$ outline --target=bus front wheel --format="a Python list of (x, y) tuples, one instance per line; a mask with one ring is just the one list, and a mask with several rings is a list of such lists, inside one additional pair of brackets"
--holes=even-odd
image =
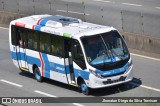
[(80, 88), (81, 88), (82, 93), (86, 95), (89, 95), (90, 91), (90, 87), (89, 89), (84, 81), (82, 81), (81, 84)]
[(35, 78), (38, 82), (42, 82), (42, 77), (39, 69), (37, 68), (34, 69), (34, 74)]

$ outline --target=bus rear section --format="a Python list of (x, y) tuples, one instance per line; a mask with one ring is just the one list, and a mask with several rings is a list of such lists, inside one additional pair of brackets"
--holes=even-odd
[(10, 50), (13, 62), (20, 70), (29, 72), (34, 74), (37, 81), (42, 81), (43, 77), (58, 81), (67, 84), (80, 88), (83, 94), (89, 94), (91, 89), (101, 88), (115, 85), (125, 83), (132, 80), (132, 67), (133, 67), (131, 58), (126, 44), (124, 40), (117, 30), (113, 28), (94, 24), (85, 22), (83, 22), (79, 19), (68, 17), (56, 15), (57, 16), (47, 15), (37, 15), (33, 16), (26, 17), (12, 21), (10, 25), (9, 36)]

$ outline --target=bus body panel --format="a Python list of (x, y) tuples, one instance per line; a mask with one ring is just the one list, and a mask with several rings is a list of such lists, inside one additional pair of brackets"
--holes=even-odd
[[(31, 17), (15, 20), (10, 23), (9, 37), (10, 49), (12, 59), (15, 66), (23, 70), (23, 68), (24, 68), (31, 73), (34, 73), (33, 66), (34, 65), (36, 65), (39, 69), (42, 76), (51, 79), (64, 83), (69, 84), (75, 86), (80, 86), (77, 80), (78, 78), (82, 78), (88, 87), (93, 88), (101, 88), (115, 85), (123, 83), (125, 83), (132, 80), (133, 77), (132, 70), (133, 65), (128, 62), (131, 61), (131, 56), (130, 59), (122, 67), (111, 70), (103, 71), (94, 67), (88, 62), (87, 57), (84, 46), (81, 40), (81, 37), (86, 36), (92, 36), (94, 32), (96, 34), (97, 34), (111, 31), (116, 29), (109, 27), (83, 22), (84, 24), (88, 25), (88, 27), (79, 27), (71, 26), (71, 25), (59, 27), (60, 26), (61, 26), (59, 23), (52, 27), (52, 26), (41, 18), (34, 19), (31, 15)], [(20, 47), (20, 45), (12, 45), (12, 32), (11, 28), (12, 24), (14, 26), (22, 27), (25, 29), (30, 29), (29, 31), (34, 30), (32, 31), (37, 31), (38, 35), (37, 36), (42, 33), (51, 34), (50, 36), (54, 35), (63, 37), (64, 47), (64, 54), (68, 54), (67, 58), (66, 56), (62, 57), (43, 52), (43, 51), (38, 50), (34, 50)], [(75, 45), (72, 44), (73, 39), (78, 41), (82, 50), (83, 55), (84, 59), (84, 63), (87, 67), (83, 68), (73, 59), (74, 57), (74, 52), (73, 50)], [(98, 76), (91, 72), (91, 70), (95, 70), (94, 71), (102, 76), (106, 76), (106, 77), (102, 78), (96, 77)], [(39, 17), (49, 17), (46, 15), (42, 15)], [(123, 72), (123, 74), (117, 75), (115, 74), (121, 72)], [(72, 42), (72, 43), (68, 45), (67, 44), (66, 42)], [(49, 22), (53, 24), (55, 22)], [(40, 24), (44, 23), (44, 26)], [(107, 77), (107, 75), (112, 75), (108, 77)], [(29, 20), (31, 20), (32, 24), (30, 22)], [(18, 22), (20, 24), (15, 24)], [(43, 21), (42, 23), (41, 21), (42, 19)], [(29, 23), (28, 25), (27, 22)], [(24, 20), (24, 24), (23, 23)]]

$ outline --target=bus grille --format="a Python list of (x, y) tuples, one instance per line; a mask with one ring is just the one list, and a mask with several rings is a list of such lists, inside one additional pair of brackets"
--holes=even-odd
[(103, 81), (104, 86), (105, 85), (108, 84), (117, 83), (115, 82), (125, 81), (126, 77), (121, 76), (119, 79), (115, 80), (108, 79), (107, 81)]

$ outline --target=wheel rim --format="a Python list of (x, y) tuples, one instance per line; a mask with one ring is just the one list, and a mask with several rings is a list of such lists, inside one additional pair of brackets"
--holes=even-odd
[(86, 84), (83, 83), (81, 86), (82, 92), (85, 93), (87, 92), (87, 88)]
[(41, 76), (40, 75), (40, 71), (39, 70), (35, 70), (35, 76), (37, 80), (40, 80)]

